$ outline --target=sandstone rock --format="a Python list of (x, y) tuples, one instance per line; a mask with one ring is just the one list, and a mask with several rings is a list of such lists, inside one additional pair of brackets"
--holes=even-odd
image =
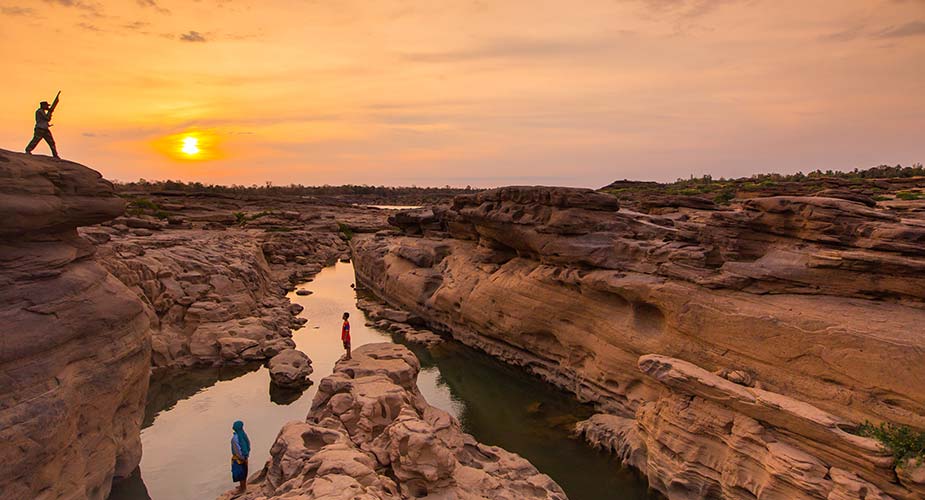
[[(782, 196), (748, 199), (738, 208), (705, 211), (686, 207), (683, 215), (657, 216), (621, 209), (605, 195), (549, 188), (510, 188), (456, 198), (450, 207), (433, 207), (435, 223), (446, 230), (429, 230), (411, 217), (400, 236), (355, 236), (351, 243), (358, 283), (393, 305), (423, 319), (430, 326), (533, 373), (622, 418), (619, 454), (646, 473), (651, 483), (673, 498), (710, 498), (735, 491), (775, 498), (823, 498), (859, 489), (897, 497), (912, 495), (912, 489), (897, 485), (878, 448), (843, 431), (866, 419), (925, 427), (925, 391), (909, 380), (925, 380), (925, 365), (920, 360), (925, 341), (915, 333), (925, 319), (925, 236), (921, 221), (834, 197)], [(706, 373), (695, 389), (658, 363), (646, 364), (646, 376), (637, 367), (637, 359), (647, 352), (690, 363)], [(759, 464), (748, 464), (740, 449), (752, 452)], [(845, 471), (842, 482), (826, 475), (837, 469)]]
[(300, 388), (312, 383), (307, 379), (313, 371), (309, 357), (300, 351), (293, 349), (286, 349), (271, 358), (268, 365), (270, 376), (273, 383), (281, 387), (288, 388)]
[(92, 244), (77, 235), (76, 227), (113, 219), (123, 213), (124, 201), (114, 195), (112, 185), (91, 169), (72, 162), (0, 151), (0, 204), (0, 324), (5, 328), (0, 334), (0, 457), (4, 472), (0, 478), (0, 498), (19, 499), (46, 498), (85, 498), (98, 500), (107, 499), (113, 478), (127, 477), (137, 466), (141, 457), (140, 430), (149, 375), (151, 317), (145, 305), (96, 261)]
[(98, 254), (108, 269), (152, 306), (158, 318), (153, 334), (155, 338), (153, 364), (158, 367), (241, 363), (248, 360), (261, 359), (262, 353), (275, 351), (279, 348), (265, 350), (268, 345), (289, 337), (293, 316), (298, 314), (285, 297), (285, 290), (277, 281), (265, 260), (257, 234), (232, 228), (223, 232), (196, 230), (175, 231), (165, 230), (145, 238), (122, 236), (100, 246)]
[(296, 295), (301, 296), (307, 296), (312, 294), (313, 293), (311, 290), (305, 289), (300, 289), (296, 291)]
[[(413, 354), (404, 347), (393, 344), (368, 344), (355, 349), (352, 360), (338, 361), (334, 373), (322, 380), (306, 422), (290, 422), (283, 428), (271, 449), (271, 457), (264, 468), (252, 477), (248, 491), (238, 498), (249, 500), (282, 498), (381, 499), (427, 498), (555, 499), (565, 500), (566, 496), (559, 486), (521, 457), (497, 447), (483, 445), (461, 431), (459, 422), (449, 414), (427, 404), (415, 383), (420, 366)], [(232, 499), (235, 493), (230, 492), (221, 498)]]
[(132, 228), (154, 230), (162, 230), (162, 224), (154, 220), (136, 217), (125, 217), (117, 220), (127, 226), (127, 227)]

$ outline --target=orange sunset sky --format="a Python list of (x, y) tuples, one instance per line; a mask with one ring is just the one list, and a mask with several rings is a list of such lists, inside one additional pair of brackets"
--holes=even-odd
[[(295, 1), (183, 0), (0, 0), (0, 148), (21, 151), (31, 137), (36, 104), (63, 90), (53, 129), (62, 156), (95, 167), (111, 180), (176, 179), (220, 183), (442, 185), (549, 184), (598, 187), (618, 178), (669, 180), (690, 175), (741, 176), (759, 172), (863, 168), (883, 163), (907, 165), (925, 160), (925, 1), (921, 0), (457, 0)], [(195, 138), (195, 155), (180, 151), (189, 137)], [(44, 143), (35, 152), (49, 154)]]

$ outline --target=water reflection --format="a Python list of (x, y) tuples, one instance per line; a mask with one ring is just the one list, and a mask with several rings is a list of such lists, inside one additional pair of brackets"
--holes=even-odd
[(261, 363), (254, 362), (246, 365), (209, 368), (160, 370), (151, 376), (142, 429), (147, 428), (153, 423), (156, 415), (173, 408), (177, 402), (188, 398), (220, 381), (232, 380), (250, 372), (256, 371), (261, 368)]
[[(251, 466), (256, 470), (269, 458), (269, 449), (284, 422), (304, 419), (317, 389), (317, 382), (302, 392), (284, 392), (271, 386), (268, 371), (261, 363), (244, 366), (165, 372), (152, 377), (142, 435), (144, 455), (137, 474), (114, 486), (111, 500), (175, 500), (213, 498), (232, 487), (229, 466), (230, 425), (235, 419), (243, 420), (252, 442)], [(423, 362), (418, 384), (427, 401), (459, 418), (467, 431), (483, 442), (498, 445), (522, 455), (562, 485), (572, 500), (641, 499), (651, 498), (643, 481), (608, 458), (570, 437), (570, 424), (591, 414), (591, 409), (562, 392), (488, 356), (451, 341), (429, 349), (414, 345), (408, 345)], [(356, 309), (352, 264), (340, 263), (324, 270), (313, 281), (302, 286), (315, 292), (308, 296), (289, 295), (291, 300), (305, 307), (302, 316), (309, 319), (307, 326), (293, 335), (297, 347), (312, 358), (314, 371), (310, 379), (316, 382), (332, 372), (333, 366), (343, 353), (339, 337), (342, 312), (350, 312), (354, 345), (401, 340), (365, 325), (364, 314)]]
[(270, 384), (269, 391), (270, 400), (277, 405), (288, 405), (300, 399), (304, 393), (304, 388), (297, 389), (293, 388), (286, 388), (280, 387), (275, 384)]

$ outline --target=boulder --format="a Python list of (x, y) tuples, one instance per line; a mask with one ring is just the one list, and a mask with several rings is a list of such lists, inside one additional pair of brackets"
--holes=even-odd
[(280, 352), (271, 358), (268, 364), (269, 371), (272, 382), (278, 386), (286, 388), (301, 388), (311, 383), (308, 379), (309, 375), (313, 372), (312, 363), (309, 357), (305, 354), (295, 349), (285, 349)]

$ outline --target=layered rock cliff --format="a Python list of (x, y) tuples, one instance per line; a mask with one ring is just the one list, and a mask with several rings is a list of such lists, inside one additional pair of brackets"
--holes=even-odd
[(289, 422), (284, 426), (271, 449), (271, 457), (264, 468), (251, 479), (247, 493), (238, 497), (230, 491), (223, 497), (249, 500), (287, 498), (344, 500), (365, 499), (452, 498), (488, 498), (502, 500), (547, 499), (565, 500), (566, 496), (558, 485), (519, 456), (497, 447), (483, 445), (461, 430), (459, 422), (447, 413), (428, 404), (415, 384), (421, 367), (413, 353), (405, 347), (389, 343), (363, 345), (354, 351), (352, 360), (341, 359), (335, 366), (334, 373), (321, 381), (306, 422)]
[(348, 251), (333, 217), (322, 217), (324, 210), (313, 206), (308, 213), (267, 207), (248, 212), (237, 211), (232, 199), (210, 200), (200, 198), (193, 204), (186, 205), (135, 197), (132, 204), (153, 207), (161, 220), (133, 207), (135, 213), (82, 232), (98, 244), (100, 261), (155, 311), (152, 364), (156, 367), (174, 367), (231, 364), (270, 358), (282, 350), (294, 347), (290, 331), (301, 327), (304, 320), (295, 317), (302, 309), (290, 303), (285, 295), (297, 281), (307, 279)]
[(93, 245), (78, 236), (76, 228), (115, 218), (123, 212), (124, 202), (114, 195), (112, 186), (95, 171), (75, 163), (0, 151), (0, 358), (0, 460), (4, 472), (0, 477), (0, 499), (107, 498), (113, 477), (127, 476), (139, 463), (141, 455), (140, 429), (148, 383), (150, 356), (149, 312), (134, 294), (95, 260)]
[(584, 189), (513, 187), (458, 197), (451, 206), (400, 213), (391, 220), (404, 234), (355, 237), (353, 247), (358, 281), (395, 307), (407, 310), (460, 340), (528, 370), (599, 405), (606, 415), (583, 426), (593, 441), (608, 446), (646, 473), (652, 485), (671, 498), (858, 498), (869, 492), (903, 499), (921, 493), (921, 485), (893, 471), (891, 461), (876, 442), (850, 433), (864, 419), (925, 427), (925, 339), (920, 333), (925, 317), (925, 220), (846, 199), (821, 196), (776, 196), (751, 199), (727, 208), (661, 210), (657, 216), (620, 208), (614, 197)]

